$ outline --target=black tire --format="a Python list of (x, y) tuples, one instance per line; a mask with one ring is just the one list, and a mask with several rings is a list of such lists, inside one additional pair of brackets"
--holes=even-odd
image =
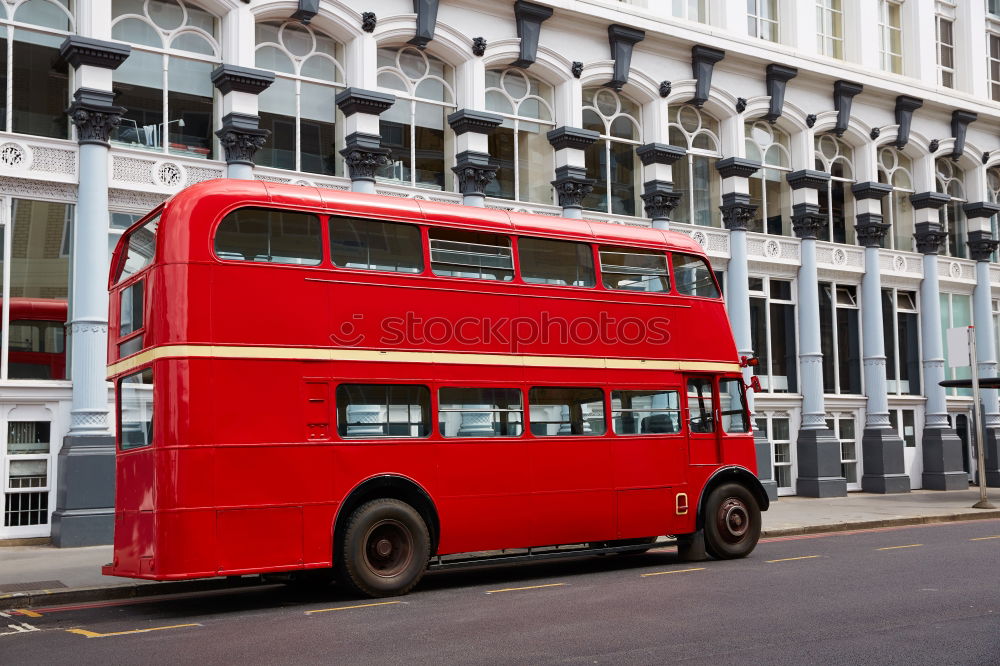
[(744, 486), (736, 483), (728, 483), (715, 488), (710, 494), (705, 505), (704, 524), (705, 545), (708, 554), (717, 559), (733, 559), (745, 557), (754, 549), (759, 539), (761, 527), (761, 514), (758, 503), (752, 492)]
[(348, 521), (340, 546), (337, 568), (339, 582), (359, 593), (371, 597), (382, 597), (404, 595), (418, 583), (426, 570), (430, 554), (430, 541), (428, 529), (419, 513), (407, 503), (394, 499), (383, 498), (367, 502), (355, 510)]

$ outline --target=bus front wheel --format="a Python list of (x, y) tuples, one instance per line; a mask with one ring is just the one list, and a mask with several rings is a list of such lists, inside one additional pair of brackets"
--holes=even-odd
[(419, 513), (409, 504), (396, 499), (384, 498), (367, 502), (354, 511), (345, 530), (338, 565), (340, 582), (367, 596), (382, 597), (406, 594), (418, 583), (426, 570), (430, 554), (430, 541), (428, 529)]
[(761, 528), (761, 513), (756, 499), (750, 490), (740, 484), (728, 483), (715, 488), (709, 496), (705, 506), (704, 524), (705, 544), (708, 554), (717, 559), (732, 559), (745, 557), (754, 549), (759, 539)]

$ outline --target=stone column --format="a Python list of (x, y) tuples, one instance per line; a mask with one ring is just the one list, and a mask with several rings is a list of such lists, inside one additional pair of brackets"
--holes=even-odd
[(968, 478), (963, 469), (962, 443), (948, 421), (945, 389), (938, 383), (944, 379), (944, 365), (941, 324), (938, 272), (938, 255), (942, 242), (946, 242), (947, 233), (941, 230), (937, 211), (951, 199), (948, 195), (935, 192), (923, 192), (911, 196), (915, 219), (915, 237), (918, 250), (923, 254), (923, 279), (920, 289), (920, 313), (922, 346), (923, 388), (926, 398), (924, 431), (922, 437), (923, 475), (922, 484), (925, 489), (951, 490), (968, 488)]
[(653, 228), (669, 230), (669, 216), (680, 200), (682, 193), (673, 191), (672, 172), (672, 165), (686, 154), (686, 149), (659, 143), (650, 143), (636, 148), (636, 153), (642, 163), (644, 179), (642, 197), (646, 214), (651, 219)]
[(379, 115), (395, 103), (395, 96), (383, 92), (353, 88), (347, 88), (336, 95), (335, 102), (344, 115), (345, 131), (345, 148), (339, 152), (344, 158), (351, 181), (352, 192), (375, 193), (375, 173), (377, 169), (388, 164), (390, 150), (381, 146)]
[[(727, 309), (739, 356), (748, 358), (754, 356), (751, 334), (747, 232), (749, 224), (759, 206), (751, 203), (748, 179), (761, 167), (760, 163), (742, 158), (731, 157), (719, 161), (716, 166), (722, 178), (722, 204), (720, 208), (724, 225), (730, 232), (730, 258), (726, 273), (726, 299)], [(758, 477), (771, 499), (777, 499), (777, 487), (774, 479), (772, 447), (765, 434), (755, 429), (754, 434)], [(754, 396), (752, 391), (747, 391), (749, 411), (754, 412)], [(743, 369), (744, 380), (748, 383), (753, 372), (751, 366)]]
[(557, 193), (559, 204), (563, 209), (563, 217), (578, 219), (582, 218), (582, 201), (591, 192), (595, 181), (587, 177), (586, 171), (584, 150), (598, 139), (600, 135), (595, 131), (563, 126), (547, 133), (547, 138), (555, 150), (556, 178), (552, 183)]
[(223, 110), (222, 127), (215, 132), (222, 146), (227, 164), (227, 178), (253, 180), (254, 154), (264, 145), (271, 131), (259, 128), (258, 103), (257, 95), (267, 89), (274, 81), (273, 72), (227, 64), (223, 64), (212, 71), (211, 80), (222, 95)]
[(114, 94), (111, 89), (111, 74), (130, 54), (130, 46), (73, 35), (65, 39), (60, 48), (61, 56), (76, 69), (78, 82), (83, 85), (74, 92), (74, 100), (67, 111), (76, 128), (79, 145), (79, 192), (72, 232), (69, 343), (72, 390), (71, 423), (59, 454), (56, 507), (52, 519), (52, 541), (58, 548), (112, 543), (114, 512), (115, 439), (110, 429), (106, 376), (108, 315), (108, 153), (110, 132), (119, 124), (125, 109), (114, 104)]
[(793, 191), (793, 210), (792, 225), (795, 235), (801, 239), (801, 262), (797, 282), (799, 331), (799, 359), (802, 397), (801, 425), (796, 444), (798, 467), (796, 490), (799, 495), (815, 497), (846, 496), (846, 479), (842, 476), (840, 442), (826, 425), (825, 415), (816, 251), (816, 239), (819, 232), (828, 222), (818, 207), (818, 190), (829, 182), (830, 174), (812, 170), (803, 170), (789, 174), (787, 179)]
[(865, 248), (865, 273), (862, 279), (861, 293), (862, 334), (864, 373), (867, 398), (865, 423), (862, 440), (863, 475), (861, 481), (863, 491), (877, 493), (902, 493), (910, 491), (910, 480), (905, 471), (904, 451), (905, 443), (892, 428), (889, 417), (879, 258), (879, 250), (890, 225), (882, 221), (881, 200), (892, 191), (890, 186), (875, 182), (856, 183), (852, 188), (856, 203), (857, 219), (856, 230), (859, 243)]
[(463, 205), (485, 207), (485, 189), (495, 177), (499, 164), (490, 157), (488, 150), (488, 137), (503, 121), (502, 117), (490, 113), (468, 109), (463, 109), (448, 115), (448, 122), (456, 136), (456, 166), (451, 169), (457, 176), (459, 191), (463, 194)]
[[(980, 379), (997, 377), (996, 334), (993, 319), (989, 264), (992, 254), (1000, 245), (1000, 241), (992, 238), (989, 221), (990, 216), (1000, 211), (1000, 206), (986, 202), (975, 203), (964, 206), (969, 226), (968, 239), (970, 257), (976, 261), (976, 284), (973, 296), (973, 305), (976, 339), (978, 369)], [(983, 390), (980, 392), (984, 425), (984, 449), (986, 480), (988, 486), (995, 487), (1000, 486), (1000, 402), (997, 390)]]

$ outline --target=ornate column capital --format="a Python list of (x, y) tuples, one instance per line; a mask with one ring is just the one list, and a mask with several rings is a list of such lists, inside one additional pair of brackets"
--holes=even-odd
[(344, 158), (352, 181), (364, 180), (374, 182), (376, 169), (388, 165), (390, 150), (380, 146), (380, 135), (355, 132), (345, 138), (345, 148), (339, 151)]
[(555, 169), (556, 179), (551, 182), (558, 195), (559, 205), (565, 208), (581, 208), (583, 199), (591, 193), (595, 180), (586, 177), (586, 172), (585, 168), (565, 165)]
[(858, 214), (855, 227), (859, 244), (864, 247), (872, 247), (877, 248), (881, 246), (887, 232), (891, 225), (888, 223), (884, 223), (882, 215), (871, 213)]
[(819, 232), (826, 226), (827, 220), (826, 215), (822, 214), (817, 204), (805, 203), (801, 203), (793, 205), (792, 226), (794, 234), (799, 238), (804, 240), (809, 239), (815, 240), (818, 236)]
[(1000, 247), (1000, 240), (993, 239), (990, 231), (970, 231), (968, 234), (968, 240), (967, 244), (970, 250), (970, 257), (977, 262), (989, 262), (992, 254)]
[(92, 144), (108, 146), (108, 141), (111, 131), (120, 124), (121, 118), (126, 109), (113, 103), (115, 96), (113, 92), (87, 88), (80, 88), (74, 92), (74, 100), (68, 108), (66, 112), (76, 127), (78, 141), (81, 145)]
[(939, 254), (942, 242), (946, 240), (947, 236), (947, 232), (941, 230), (939, 222), (922, 222), (915, 225), (916, 229), (914, 235), (918, 251), (922, 254), (929, 255), (935, 255)]
[(723, 203), (720, 207), (724, 226), (731, 231), (746, 231), (750, 222), (759, 207), (750, 203), (750, 195), (745, 193), (731, 192), (723, 195)]
[(475, 151), (463, 151), (456, 156), (456, 166), (452, 167), (452, 171), (458, 176), (459, 189), (463, 196), (472, 195), (483, 196), (486, 188), (494, 179), (499, 165), (496, 161), (492, 160), (489, 154)]
[(643, 200), (646, 216), (654, 220), (668, 220), (672, 211), (679, 203), (682, 193), (674, 191), (670, 181), (653, 180), (644, 182), (644, 190), (641, 196)]
[(265, 143), (271, 132), (268, 130), (259, 128), (259, 116), (232, 112), (223, 117), (221, 128), (215, 132), (223, 147), (227, 164), (240, 164), (252, 166), (255, 154)]

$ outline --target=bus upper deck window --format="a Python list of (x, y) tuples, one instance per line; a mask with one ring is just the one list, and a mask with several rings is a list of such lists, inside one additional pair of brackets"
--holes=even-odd
[(412, 273), (420, 273), (423, 269), (422, 247), (419, 227), (407, 224), (331, 216), (329, 222), (332, 261), (339, 267)]
[(431, 264), (434, 275), (508, 281), (513, 278), (513, 262), (511, 244), (509, 237), (496, 234), (433, 228), (429, 230), (430, 242)]
[(319, 219), (314, 215), (300, 212), (254, 208), (243, 208), (230, 212), (220, 223), (215, 236), (215, 253), (220, 259), (302, 265), (319, 265), (322, 255), (322, 244)]
[(519, 261), (522, 277), (525, 282), (537, 284), (564, 285), (591, 287), (595, 286), (595, 275), (591, 248), (588, 244), (533, 238), (519, 238), (518, 243)]
[(676, 288), (679, 294), (712, 298), (716, 298), (720, 296), (711, 269), (703, 258), (691, 255), (673, 253), (673, 269)]
[(644, 292), (666, 292), (670, 290), (669, 273), (665, 254), (649, 250), (621, 247), (602, 247), (600, 251), (600, 260), (603, 286), (610, 289)]
[(158, 214), (128, 234), (126, 253), (121, 265), (118, 281), (123, 280), (141, 271), (151, 264), (155, 256), (156, 236), (160, 215)]

